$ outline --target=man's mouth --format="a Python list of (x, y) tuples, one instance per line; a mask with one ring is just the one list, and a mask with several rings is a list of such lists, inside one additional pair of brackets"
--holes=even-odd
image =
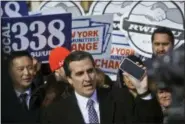
[(170, 98), (165, 98), (165, 100), (170, 100)]
[(85, 84), (84, 87), (92, 87), (92, 86), (91, 82), (90, 84)]
[(22, 79), (27, 82), (32, 80), (30, 79), (32, 78), (24, 78), (26, 79)]
[(156, 54), (160, 57), (161, 57), (165, 55), (166, 54), (159, 53), (161, 54)]
[(159, 52), (156, 54), (160, 55), (164, 55), (166, 53), (164, 52)]

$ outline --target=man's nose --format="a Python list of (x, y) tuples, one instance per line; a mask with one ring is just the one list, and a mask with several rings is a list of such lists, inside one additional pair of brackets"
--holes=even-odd
[(164, 50), (164, 48), (162, 44), (160, 44), (158, 48), (159, 53), (160, 52), (163, 52)]
[(27, 75), (29, 74), (29, 70), (25, 68), (23, 72), (26, 76)]
[(90, 80), (90, 75), (87, 73), (85, 73), (85, 80), (88, 81)]
[(168, 98), (168, 94), (167, 93), (163, 93), (163, 98)]

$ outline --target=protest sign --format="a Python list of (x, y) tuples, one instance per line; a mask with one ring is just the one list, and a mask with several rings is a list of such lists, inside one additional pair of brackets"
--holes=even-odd
[[(153, 1), (149, 2), (141, 1), (131, 1), (123, 0), (121, 1), (114, 0), (110, 1), (95, 1), (92, 3), (88, 13), (88, 15), (98, 15), (114, 13), (113, 26), (112, 42), (111, 51), (111, 61), (118, 61), (122, 58), (132, 54), (138, 55), (144, 60), (151, 57), (153, 53), (152, 50), (151, 35), (156, 28), (162, 26), (167, 27), (171, 29), (175, 37), (175, 48), (177, 48), (184, 43), (184, 30), (185, 26), (184, 19), (185, 21), (184, 10), (185, 5), (184, 2), (171, 1), (167, 2), (161, 1)], [(119, 66), (115, 69), (113, 69), (113, 66), (108, 66), (112, 68), (112, 74), (109, 75), (111, 76), (113, 75), (113, 80), (116, 80), (116, 73)], [(120, 54), (121, 50), (123, 54)], [(126, 53), (123, 51), (127, 51)]]
[(27, 1), (1, 1), (1, 9), (0, 14), (1, 12), (1, 17), (20, 17), (28, 15), (28, 8), (26, 2)]
[(1, 38), (2, 42), (2, 46), (3, 52), (8, 54), (13, 51), (15, 51), (28, 50), (32, 56), (36, 57), (39, 61), (46, 62), (48, 61), (48, 57), (50, 50), (58, 46), (63, 46), (69, 49), (70, 49), (71, 45), (71, 21), (72, 19), (71, 14), (58, 14), (54, 15), (34, 16), (21, 17), (11, 18), (2, 18)]
[[(97, 59), (100, 60), (106, 59), (108, 60), (110, 59), (112, 39), (112, 34), (113, 14), (105, 14), (107, 15), (89, 16), (72, 16), (72, 38), (71, 51), (80, 50), (86, 51), (92, 54), (95, 60)], [(46, 8), (45, 12), (42, 8), (41, 14), (47, 14), (59, 13), (58, 8), (52, 8), (52, 13)], [(111, 72), (111, 70), (107, 69), (107, 66), (103, 66), (104, 63), (98, 63), (95, 65), (99, 67), (104, 71)], [(67, 4), (64, 2), (59, 2), (65, 4)], [(53, 3), (56, 5), (57, 1), (56, 3)], [(63, 12), (64, 11), (60, 12), (63, 13)]]
[(103, 45), (104, 37), (103, 35), (104, 31), (104, 27), (103, 25), (101, 26), (84, 27), (82, 28), (73, 28), (72, 35), (72, 50), (88, 51), (89, 53), (94, 54), (101, 54), (103, 51)]
[(107, 60), (111, 59), (110, 58), (111, 51), (110, 50), (112, 42), (112, 31), (113, 15), (111, 14), (105, 14), (107, 15), (89, 16), (81, 16), (73, 18), (72, 25), (72, 50), (83, 50), (88, 52), (92, 54), (95, 60), (96, 64), (96, 66), (103, 70), (103, 71), (107, 72), (112, 71), (108, 69), (109, 65), (109, 63), (105, 63), (102, 61)]
[[(124, 0), (116, 1), (118, 0), (104, 1), (75, 1), (69, 1), (68, 3), (64, 0), (58, 1), (54, 1), (44, 2), (40, 8), (40, 10), (48, 9), (49, 10), (53, 9), (57, 7), (61, 7), (61, 10), (67, 12), (71, 12), (74, 17), (81, 15), (87, 16), (91, 15), (95, 15), (114, 14), (113, 23), (113, 27), (112, 42), (111, 51), (114, 51), (114, 54), (111, 54), (111, 59), (101, 63), (112, 61), (116, 61), (112, 58), (121, 58), (133, 54), (138, 55), (144, 60), (152, 56), (151, 39), (151, 32), (153, 32), (155, 26), (163, 26), (171, 28), (176, 38), (175, 41), (175, 48), (177, 48), (184, 43), (184, 23), (184, 6), (185, 6), (184, 2), (172, 1), (168, 2), (162, 1), (153, 1), (149, 2), (141, 1), (130, 1)], [(114, 80), (116, 79), (116, 73), (118, 68), (114, 69), (110, 68), (107, 74)], [(128, 49), (133, 52), (128, 52), (124, 54), (115, 53), (116, 48), (121, 49), (123, 51)], [(87, 26), (88, 21), (83, 23)], [(150, 34), (146, 33), (149, 30)]]

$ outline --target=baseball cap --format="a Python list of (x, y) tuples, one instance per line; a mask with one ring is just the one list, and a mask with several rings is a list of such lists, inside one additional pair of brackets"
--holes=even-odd
[(70, 54), (70, 51), (67, 49), (63, 47), (57, 47), (53, 49), (52, 49), (49, 56), (49, 62), (50, 68), (52, 72), (63, 66), (64, 59)]

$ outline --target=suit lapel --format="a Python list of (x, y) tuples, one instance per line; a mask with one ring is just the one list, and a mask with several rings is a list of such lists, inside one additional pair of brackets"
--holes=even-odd
[[(100, 117), (100, 123), (103, 124), (108, 124), (113, 123), (114, 119), (113, 121), (114, 115), (114, 105), (109, 94), (109, 91), (105, 88), (100, 88), (102, 89), (97, 89), (97, 95), (99, 103)], [(69, 118), (70, 119), (68, 119), (70, 123), (80, 124), (84, 124), (85, 122), (83, 118), (82, 113), (81, 114), (80, 109), (77, 102), (77, 99), (74, 93), (72, 95), (68, 97), (68, 102), (67, 102), (69, 107), (68, 109), (68, 113), (67, 113)]]
[(35, 94), (30, 96), (29, 106), (29, 110), (31, 110), (37, 108), (36, 104), (38, 101), (38, 96)]
[(101, 88), (103, 89), (98, 89), (97, 92), (99, 104), (100, 116), (100, 123), (102, 124), (113, 123), (114, 113), (113, 115), (114, 111), (114, 105), (109, 94), (109, 91), (105, 88), (106, 89)]
[(70, 101), (66, 103), (69, 103), (69, 106), (68, 117), (71, 117), (69, 119), (71, 124), (84, 124), (85, 123), (81, 113), (80, 110), (80, 108), (79, 108), (75, 94), (73, 93), (68, 100)]
[(32, 87), (30, 99), (29, 105), (30, 111), (32, 109), (36, 109), (41, 107), (41, 104), (44, 98), (44, 91), (43, 93), (44, 89), (44, 85), (43, 85), (38, 88), (37, 89)]

